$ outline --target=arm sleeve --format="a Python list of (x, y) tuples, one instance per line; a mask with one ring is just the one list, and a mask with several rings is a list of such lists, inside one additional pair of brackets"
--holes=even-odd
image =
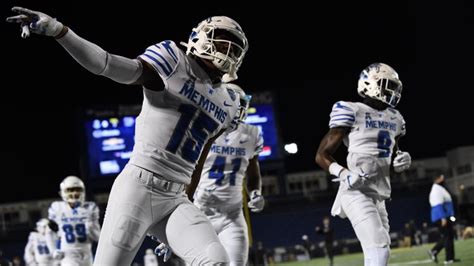
[(117, 82), (125, 84), (130, 84), (136, 81), (140, 76), (142, 72), (142, 65), (139, 60), (126, 58), (121, 56), (110, 54), (97, 45), (82, 38), (76, 34), (71, 29), (64, 37), (57, 40), (70, 55), (82, 66), (92, 73), (105, 76)]
[(406, 123), (402, 115), (399, 113), (401, 119), (401, 123), (399, 136), (405, 136), (406, 134)]
[(450, 200), (449, 202), (445, 202), (443, 205), (443, 208), (445, 212), (446, 217), (454, 216), (454, 207), (452, 202)]
[(252, 157), (258, 156), (263, 149), (264, 143), (263, 135), (257, 127), (254, 128), (255, 131), (256, 139), (254, 153)]
[(48, 210), (48, 219), (53, 221), (56, 222), (56, 216), (57, 218), (56, 209), (56, 204), (54, 201), (50, 206)]
[(334, 104), (332, 110), (330, 114), (330, 119), (329, 126), (330, 128), (341, 127), (352, 127), (355, 121), (355, 111), (353, 107), (347, 102), (339, 101)]
[(432, 222), (435, 222), (439, 220), (447, 217), (445, 209), (443, 204), (439, 204), (439, 205), (432, 206), (431, 211), (431, 218)]

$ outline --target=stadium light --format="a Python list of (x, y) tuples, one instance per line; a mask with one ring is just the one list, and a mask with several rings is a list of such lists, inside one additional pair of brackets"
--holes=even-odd
[(298, 152), (298, 148), (296, 143), (292, 143), (288, 144), (285, 144), (284, 148), (286, 152), (288, 152), (290, 154), (296, 154)]

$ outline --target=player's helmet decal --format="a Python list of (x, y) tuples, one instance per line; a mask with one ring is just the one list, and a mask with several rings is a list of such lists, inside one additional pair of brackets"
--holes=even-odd
[(380, 63), (373, 63), (361, 72), (358, 83), (358, 92), (363, 98), (367, 97), (379, 100), (387, 104), (392, 107), (395, 107), (399, 102), (401, 98), (402, 87), (402, 83), (399, 78), (397, 72), (393, 68), (386, 64)]

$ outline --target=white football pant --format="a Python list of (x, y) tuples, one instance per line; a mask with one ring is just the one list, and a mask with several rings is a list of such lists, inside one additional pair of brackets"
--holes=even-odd
[(98, 266), (123, 265), (131, 265), (134, 258), (145, 237), (148, 232), (156, 236), (163, 242), (169, 245), (175, 254), (183, 259), (189, 265), (229, 265), (229, 259), (224, 248), (220, 242), (214, 229), (209, 221), (200, 210), (189, 201), (184, 191), (174, 192), (155, 185), (157, 177), (151, 172), (131, 164), (128, 164), (114, 182), (109, 198), (103, 225), (100, 236), (94, 265)]
[(365, 266), (384, 266), (388, 264), (390, 246), (389, 223), (384, 201), (377, 200), (370, 197), (357, 190), (345, 190), (341, 196), (341, 204), (343, 210), (349, 219), (360, 242), (364, 253)]

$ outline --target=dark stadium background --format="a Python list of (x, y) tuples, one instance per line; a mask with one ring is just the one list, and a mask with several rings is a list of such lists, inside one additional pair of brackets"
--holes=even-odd
[[(114, 1), (2, 1), (1, 14), (3, 18), (12, 14), (9, 10), (11, 6), (18, 5), (42, 11), (55, 17), (81, 36), (94, 42), (110, 52), (134, 58), (149, 45), (162, 40), (186, 41), (191, 28), (207, 16), (224, 14), (234, 18), (241, 24), (249, 40), (250, 48), (239, 74), (239, 84), (251, 94), (269, 90), (274, 93), (283, 143), (296, 142), (299, 148), (298, 154), (285, 157), (286, 172), (292, 172), (319, 169), (313, 159), (320, 140), (326, 132), (329, 112), (333, 103), (338, 100), (358, 101), (356, 86), (359, 72), (369, 64), (378, 61), (388, 63), (398, 71), (404, 84), (403, 96), (398, 108), (406, 118), (408, 134), (400, 143), (401, 149), (409, 151), (414, 159), (443, 156), (447, 150), (460, 146), (474, 144), (474, 136), (471, 129), (473, 112), (472, 104), (474, 44), (471, 36), (473, 31), (473, 1), (454, 0), (444, 4), (409, 1), (301, 1), (262, 3), (239, 1), (216, 2)], [(93, 105), (138, 104), (142, 101), (141, 87), (120, 85), (103, 77), (90, 74), (80, 66), (51, 38), (33, 36), (26, 40), (21, 39), (19, 27), (5, 22), (1, 24), (2, 82), (0, 101), (1, 128), (0, 165), (2, 180), (0, 202), (9, 202), (56, 197), (59, 183), (67, 174), (80, 175), (81, 141), (82, 133), (78, 116), (81, 108)]]

